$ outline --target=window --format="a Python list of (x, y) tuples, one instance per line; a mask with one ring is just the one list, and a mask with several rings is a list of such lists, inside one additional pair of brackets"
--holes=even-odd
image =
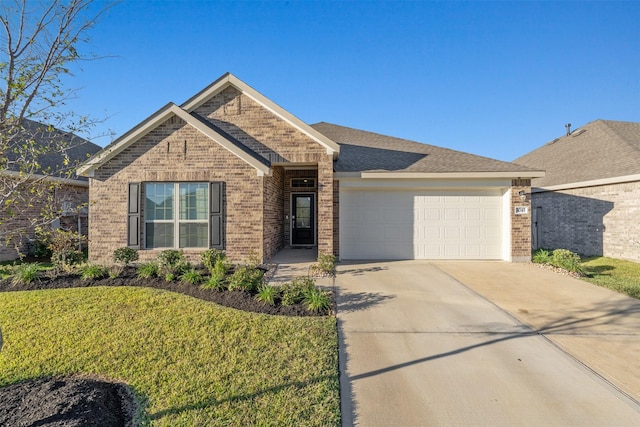
[(311, 178), (293, 178), (291, 181), (291, 187), (294, 188), (314, 188), (315, 186), (315, 179)]
[(209, 246), (209, 183), (145, 183), (144, 188), (144, 201), (145, 248), (205, 248)]

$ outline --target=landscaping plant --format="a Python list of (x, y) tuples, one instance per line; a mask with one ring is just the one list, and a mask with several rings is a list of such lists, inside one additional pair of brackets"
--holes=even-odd
[(182, 250), (178, 250), (168, 249), (170, 250), (165, 250), (159, 253), (156, 259), (159, 269), (159, 273), (166, 276), (171, 274), (174, 278), (188, 270), (190, 266), (186, 259)]
[(317, 262), (318, 260), (318, 268), (323, 272), (329, 274), (334, 274), (335, 268), (336, 256), (332, 254), (320, 253), (319, 252)]
[(81, 268), (81, 275), (82, 279), (87, 280), (93, 280), (100, 279), (107, 276), (109, 272), (107, 268), (103, 266), (96, 264), (88, 264)]
[(304, 296), (304, 302), (307, 307), (309, 311), (318, 313), (321, 312), (329, 312), (332, 304), (331, 297), (329, 293), (315, 287), (307, 291)]
[(552, 254), (551, 264), (555, 266), (580, 275), (584, 275), (584, 270), (582, 269), (581, 262), (579, 255), (570, 251), (566, 249), (555, 249)]
[(210, 272), (211, 276), (202, 286), (204, 288), (221, 290), (226, 288), (225, 281), (227, 272), (229, 267), (224, 258), (218, 258)]
[(549, 264), (551, 263), (552, 257), (550, 251), (541, 248), (534, 251), (532, 258), (532, 262), (542, 264)]
[(203, 280), (203, 278), (201, 274), (196, 269), (192, 268), (183, 273), (180, 277), (180, 280), (184, 283), (192, 285), (196, 285), (200, 284)]
[(144, 263), (139, 266), (137, 270), (137, 276), (144, 279), (147, 278), (151, 278), (159, 275), (159, 269), (157, 263), (153, 262)]
[(239, 266), (236, 270), (230, 277), (228, 283), (228, 288), (230, 291), (235, 290), (241, 290), (251, 292), (255, 292), (263, 282), (264, 278), (264, 274), (261, 270), (247, 266)]
[(132, 248), (126, 247), (122, 247), (115, 250), (113, 254), (113, 261), (119, 264), (123, 264), (126, 266), (138, 260), (139, 256), (138, 251)]
[(217, 263), (221, 261), (226, 263), (226, 254), (224, 251), (216, 249), (210, 249), (205, 251), (201, 255), (201, 261), (203, 265), (208, 271), (212, 273), (215, 268)]
[(305, 295), (313, 289), (315, 289), (315, 282), (310, 277), (299, 277), (288, 283), (285, 283), (281, 288), (281, 296), (282, 304), (286, 306), (296, 304), (304, 301)]
[(12, 284), (16, 285), (23, 284), (30, 284), (39, 280), (41, 273), (41, 267), (39, 263), (27, 263), (18, 265), (14, 268), (14, 272), (12, 278)]
[(78, 245), (86, 241), (86, 237), (76, 232), (62, 230), (60, 229), (55, 229), (50, 235), (50, 240), (49, 247), (52, 252), (51, 261), (54, 267), (59, 270), (69, 271), (74, 266), (81, 263), (84, 259), (84, 254), (78, 249)]
[(263, 284), (257, 289), (256, 299), (261, 302), (268, 305), (275, 305), (275, 301), (280, 291), (275, 287), (267, 284)]

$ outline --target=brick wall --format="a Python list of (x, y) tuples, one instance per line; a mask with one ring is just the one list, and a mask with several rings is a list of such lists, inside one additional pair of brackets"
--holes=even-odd
[[(199, 182), (222, 181), (226, 183), (225, 195), (226, 199), (225, 241), (228, 257), (234, 261), (241, 261), (252, 251), (263, 256), (263, 177), (258, 177), (255, 169), (179, 119), (174, 116), (119, 154), (96, 171), (95, 178), (91, 179), (89, 219), (91, 225), (89, 235), (89, 246), (90, 260), (109, 265), (114, 250), (127, 245), (127, 198), (128, 184), (132, 182), (154, 182), (195, 181)], [(160, 250), (140, 250), (140, 261), (146, 261), (155, 258)], [(185, 250), (185, 254), (194, 261), (199, 261), (200, 250)], [(140, 229), (145, 230), (143, 222)]]
[[(85, 206), (88, 202), (88, 195), (89, 191), (88, 187), (71, 185), (57, 185), (45, 195), (40, 198), (32, 199), (30, 206), (23, 209), (16, 215), (3, 219), (2, 224), (3, 229), (8, 230), (24, 230), (21, 237), (12, 241), (7, 245), (4, 239), (0, 239), (0, 261), (12, 260), (18, 258), (18, 253), (15, 248), (18, 247), (21, 253), (27, 254), (29, 250), (28, 242), (35, 238), (33, 224), (42, 225), (45, 221), (43, 218), (43, 212), (48, 212), (52, 209), (57, 211), (61, 209), (63, 202), (71, 202), (71, 207), (75, 210)], [(77, 215), (72, 217), (64, 218), (61, 225), (63, 226), (69, 222), (69, 229), (77, 231)], [(86, 217), (81, 217), (82, 223), (82, 232), (86, 232)]]
[(284, 247), (284, 188), (284, 178), (285, 174), (282, 167), (272, 167), (273, 173), (271, 177), (264, 177), (264, 216), (263, 220), (264, 228), (263, 253), (263, 260), (269, 259)]
[(339, 239), (340, 235), (339, 218), (339, 181), (335, 180), (333, 182), (333, 252), (336, 257), (339, 257)]
[(558, 248), (565, 248), (583, 255), (602, 256), (640, 261), (640, 182), (634, 182), (597, 186), (550, 192), (534, 193), (532, 204), (535, 213), (537, 225), (533, 230), (536, 247), (553, 249)]
[[(511, 195), (511, 260), (514, 262), (526, 262), (531, 260), (531, 209), (530, 198), (531, 188), (529, 179), (522, 179), (518, 180), (512, 180)], [(515, 206), (526, 206), (528, 210), (527, 214), (515, 214)], [(522, 201), (519, 192), (524, 191), (527, 197), (526, 201)]]

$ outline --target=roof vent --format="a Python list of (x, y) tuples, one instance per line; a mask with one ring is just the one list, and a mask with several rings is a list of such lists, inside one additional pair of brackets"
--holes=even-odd
[(571, 133), (571, 123), (566, 123), (568, 124), (565, 124), (566, 131), (566, 135), (569, 136)]

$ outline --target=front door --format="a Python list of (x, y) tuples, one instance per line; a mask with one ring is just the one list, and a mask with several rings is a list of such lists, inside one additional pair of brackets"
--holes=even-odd
[(313, 245), (315, 242), (315, 194), (292, 194), (291, 228), (292, 230), (291, 239), (291, 245)]

